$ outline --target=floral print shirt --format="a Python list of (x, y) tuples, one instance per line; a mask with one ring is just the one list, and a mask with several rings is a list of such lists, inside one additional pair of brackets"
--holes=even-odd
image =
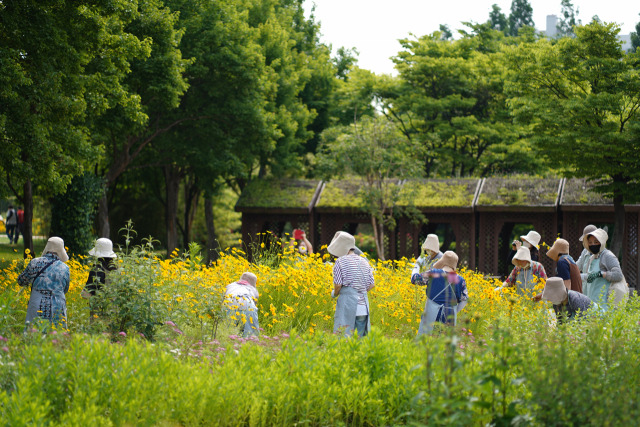
[[(541, 263), (535, 261), (531, 261), (530, 269), (532, 270), (532, 274), (540, 279), (546, 280), (547, 276), (544, 268)], [(527, 270), (516, 266), (508, 277), (505, 281), (510, 287), (516, 285), (516, 279), (521, 271)]]
[[(68, 292), (70, 284), (70, 271), (68, 266), (55, 255), (48, 253), (41, 257), (31, 260), (27, 267), (18, 277), (18, 282), (20, 286), (32, 285), (32, 290), (43, 291), (49, 291), (63, 295)], [(42, 273), (39, 272), (46, 268)]]

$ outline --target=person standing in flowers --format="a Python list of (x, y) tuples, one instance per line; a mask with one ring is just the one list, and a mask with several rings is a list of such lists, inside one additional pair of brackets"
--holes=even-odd
[(532, 292), (540, 280), (546, 280), (547, 276), (543, 266), (539, 262), (531, 260), (531, 255), (529, 249), (525, 247), (520, 247), (511, 261), (515, 267), (499, 289), (506, 287), (516, 287), (518, 294), (524, 294), (528, 292)]
[(436, 322), (455, 325), (457, 320), (457, 313), (463, 309), (468, 300), (468, 293), (465, 279), (456, 273), (458, 255), (451, 251), (446, 251), (439, 260), (435, 262), (432, 268), (416, 277), (415, 284), (426, 285), (427, 300), (418, 331), (418, 335), (431, 333)]
[(26, 268), (18, 277), (19, 286), (31, 285), (31, 293), (27, 310), (25, 331), (29, 325), (39, 319), (46, 320), (55, 327), (67, 329), (67, 311), (65, 294), (68, 292), (70, 284), (70, 269), (65, 263), (69, 259), (65, 249), (63, 240), (59, 237), (50, 237), (44, 249), (42, 256), (31, 260)]
[(579, 268), (569, 253), (569, 242), (564, 239), (557, 239), (551, 248), (547, 251), (546, 255), (553, 260), (557, 262), (556, 273), (557, 276), (562, 278), (567, 289), (582, 293), (582, 281)]
[(94, 297), (98, 291), (101, 291), (106, 282), (107, 273), (116, 269), (115, 260), (117, 256), (113, 250), (113, 245), (111, 240), (107, 238), (98, 238), (94, 247), (89, 251), (89, 255), (96, 257), (95, 263), (89, 273), (86, 284), (81, 294), (82, 298), (88, 298), (91, 312), (92, 319), (95, 313), (101, 309), (96, 306), (96, 302)]
[(417, 259), (411, 274), (411, 283), (414, 284), (421, 280), (420, 274), (425, 272), (431, 269), (437, 260), (439, 260), (443, 255), (440, 249), (440, 245), (438, 237), (436, 234), (429, 234), (422, 245), (422, 252), (419, 258)]
[(604, 311), (608, 310), (610, 303), (619, 302), (619, 299), (610, 299), (610, 290), (612, 283), (622, 281), (624, 278), (617, 257), (609, 250), (605, 246), (608, 239), (608, 234), (602, 229), (597, 229), (587, 234), (588, 249), (591, 254), (585, 265), (585, 270), (587, 274), (586, 284), (584, 286), (584, 294), (599, 305)]
[(327, 249), (330, 254), (337, 257), (333, 269), (334, 290), (332, 292), (332, 297), (337, 298), (334, 320), (334, 333), (344, 330), (345, 336), (350, 336), (355, 329), (360, 337), (367, 335), (370, 330), (370, 307), (367, 293), (374, 287), (373, 271), (367, 259), (356, 254), (355, 237), (345, 232), (337, 232)]
[(551, 277), (547, 279), (543, 293), (534, 299), (539, 300), (541, 299), (552, 303), (557, 319), (560, 324), (578, 317), (578, 316), (586, 314), (588, 310), (592, 309), (595, 305), (590, 298), (583, 294), (567, 288), (564, 280), (560, 277)]
[(587, 235), (598, 228), (594, 225), (589, 224), (585, 227), (583, 231), (583, 235), (579, 239), (583, 246), (583, 249), (576, 263), (581, 273), (581, 278), (583, 283), (586, 282), (588, 274), (586, 271), (587, 262), (592, 254), (589, 252)]
[(228, 285), (226, 288), (224, 305), (226, 309), (228, 317), (235, 322), (236, 326), (240, 326), (240, 331), (244, 337), (255, 335), (259, 335), (258, 309), (256, 304), (259, 296), (257, 288), (257, 276), (250, 272), (244, 272), (239, 280)]
[(524, 246), (530, 250), (530, 256), (531, 260), (535, 261), (539, 261), (539, 243), (541, 239), (540, 234), (533, 230), (530, 230), (527, 235), (520, 236), (520, 240), (516, 240), (512, 243), (512, 247), (507, 260), (507, 264), (511, 263), (513, 258), (519, 249)]

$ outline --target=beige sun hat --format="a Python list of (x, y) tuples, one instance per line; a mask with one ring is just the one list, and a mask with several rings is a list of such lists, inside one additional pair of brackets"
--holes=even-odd
[(244, 272), (241, 277), (239, 281), (246, 281), (250, 285), (254, 287), (256, 287), (257, 281), (257, 276), (254, 274), (250, 272)]
[(96, 240), (94, 247), (89, 251), (89, 255), (91, 255), (100, 258), (117, 258), (117, 256), (113, 250), (113, 245), (111, 240), (107, 238), (100, 238)]
[(526, 261), (530, 263), (532, 262), (531, 256), (530, 249), (523, 246), (521, 246), (517, 251), (512, 260), (512, 262), (515, 266), (515, 260)]
[(559, 238), (554, 243), (551, 248), (547, 251), (546, 255), (550, 258), (554, 260), (558, 260), (559, 254), (569, 254), (569, 247), (570, 249), (569, 243), (567, 240)]
[(47, 242), (42, 254), (43, 256), (50, 252), (55, 253), (62, 262), (65, 262), (69, 260), (69, 258), (64, 246), (64, 242), (62, 238), (58, 237), (50, 237)]
[(437, 253), (440, 249), (440, 245), (438, 237), (436, 234), (428, 234), (427, 238), (425, 240), (422, 245), (422, 249), (425, 250), (430, 250)]
[(587, 235), (592, 232), (596, 230), (598, 228), (594, 225), (590, 224), (591, 225), (588, 225), (584, 228), (582, 236), (578, 240), (582, 242)]
[(520, 239), (526, 241), (532, 245), (539, 249), (539, 243), (541, 239), (541, 238), (540, 234), (533, 230), (530, 230), (528, 234), (524, 236), (520, 236)]
[[(608, 234), (605, 230), (601, 229), (597, 229), (587, 234), (587, 238), (589, 236), (593, 236), (597, 239), (601, 246), (600, 249), (600, 253), (605, 249), (606, 243), (608, 239)], [(590, 246), (587, 243), (586, 247)]]
[(556, 305), (561, 304), (567, 296), (568, 293), (566, 287), (562, 278), (558, 277), (551, 277), (547, 279), (544, 289), (542, 293), (542, 299), (550, 302)]
[(441, 269), (447, 272), (453, 272), (456, 270), (458, 261), (459, 259), (457, 254), (452, 251), (446, 251), (443, 255), (433, 266), (434, 269)]
[(339, 257), (347, 255), (350, 250), (356, 247), (355, 242), (355, 238), (350, 234), (346, 232), (340, 231), (335, 234), (333, 239), (327, 248), (327, 251), (334, 256)]

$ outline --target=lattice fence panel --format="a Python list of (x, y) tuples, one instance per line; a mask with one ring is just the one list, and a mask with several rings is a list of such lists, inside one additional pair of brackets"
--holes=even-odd
[(625, 236), (626, 240), (624, 245), (625, 251), (623, 261), (623, 272), (629, 285), (637, 289), (638, 283), (638, 270), (640, 262), (639, 255), (639, 222), (638, 213), (626, 213), (626, 229)]

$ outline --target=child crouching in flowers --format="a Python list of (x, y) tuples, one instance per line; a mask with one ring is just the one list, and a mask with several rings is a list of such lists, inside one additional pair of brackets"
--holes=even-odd
[(458, 255), (451, 251), (447, 251), (442, 256), (433, 266), (430, 270), (412, 278), (413, 283), (419, 285), (428, 285), (426, 290), (427, 300), (418, 331), (418, 335), (431, 333), (435, 322), (456, 325), (457, 315), (464, 307), (468, 300), (468, 293), (465, 279), (456, 273)]
[(257, 276), (249, 272), (244, 272), (239, 280), (226, 286), (225, 299), (224, 304), (228, 315), (231, 320), (235, 321), (235, 325), (240, 327), (240, 331), (244, 337), (255, 335), (259, 335), (258, 311), (256, 304), (259, 294), (256, 287), (257, 281)]

